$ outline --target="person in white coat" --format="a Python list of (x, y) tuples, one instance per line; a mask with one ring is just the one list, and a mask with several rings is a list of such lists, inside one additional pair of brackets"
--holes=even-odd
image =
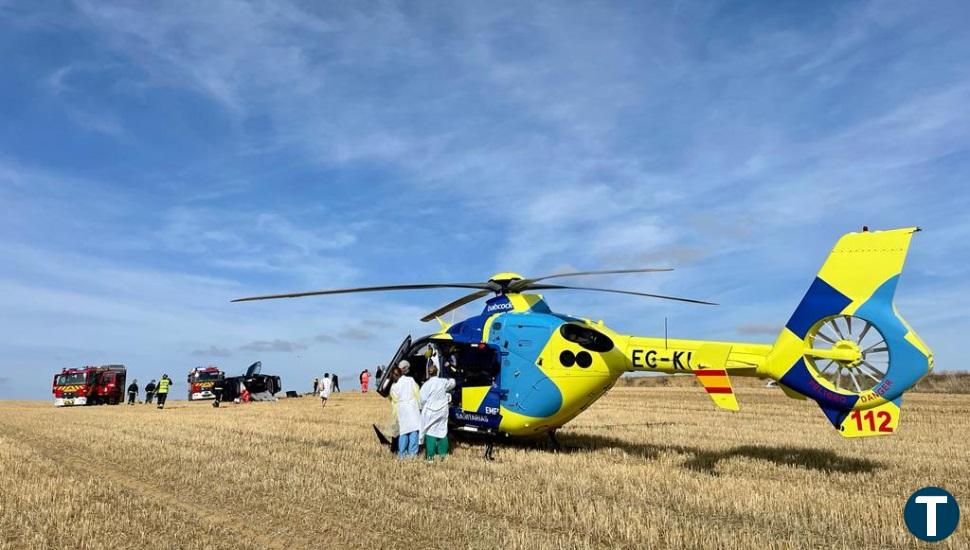
[(450, 396), (448, 392), (452, 390), (456, 384), (454, 379), (437, 377), (438, 371), (437, 366), (431, 365), (428, 369), (429, 378), (420, 389), (419, 398), (421, 406), (422, 433), (424, 437), (426, 460), (433, 461), (436, 455), (441, 456), (443, 461), (448, 451), (448, 424)]
[(402, 376), (391, 386), (390, 393), (391, 399), (397, 403), (397, 417), (399, 430), (398, 455), (401, 459), (418, 455), (419, 435), (421, 427), (421, 419), (419, 405), (419, 387), (413, 378), (409, 375), (410, 365), (408, 361), (402, 360), (398, 365), (402, 372)]
[(321, 398), (322, 406), (325, 407), (330, 396), (332, 389), (332, 381), (329, 373), (325, 373), (324, 377), (320, 382), (319, 389), (319, 397)]

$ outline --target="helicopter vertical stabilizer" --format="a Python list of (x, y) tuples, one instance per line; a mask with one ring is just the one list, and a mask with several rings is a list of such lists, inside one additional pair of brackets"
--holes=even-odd
[(902, 228), (897, 230), (849, 233), (839, 240), (775, 343), (758, 373), (775, 379), (787, 389), (815, 400), (832, 423), (845, 436), (885, 435), (893, 432), (898, 424), (901, 396), (933, 368), (932, 353), (894, 308), (893, 298), (912, 236), (919, 228)]

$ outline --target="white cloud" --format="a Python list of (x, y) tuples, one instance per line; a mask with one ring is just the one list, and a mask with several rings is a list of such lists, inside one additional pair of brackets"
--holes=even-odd
[(282, 214), (265, 212), (251, 212), (228, 209), (176, 207), (165, 215), (165, 225), (157, 234), (158, 239), (169, 249), (178, 253), (196, 256), (205, 264), (234, 272), (250, 271), (301, 275), (304, 282), (327, 281), (329, 285), (348, 281), (356, 272), (346, 257), (337, 254), (354, 244), (357, 239), (354, 231), (364, 228), (365, 224), (316, 223), (312, 227), (295, 223)]
[(213, 345), (208, 346), (210, 347), (192, 351), (189, 355), (195, 357), (218, 358), (226, 358), (232, 356), (232, 351), (226, 348)]
[(286, 352), (290, 353), (298, 351), (302, 351), (307, 349), (307, 345), (297, 342), (279, 339), (273, 340), (259, 340), (247, 343), (239, 347), (239, 350), (259, 353), (270, 352)]

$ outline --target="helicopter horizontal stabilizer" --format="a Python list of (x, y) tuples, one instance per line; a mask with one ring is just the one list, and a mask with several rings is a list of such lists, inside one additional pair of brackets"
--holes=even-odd
[(726, 344), (710, 343), (703, 345), (695, 352), (696, 364), (693, 370), (694, 375), (717, 406), (723, 409), (734, 411), (740, 410), (726, 369), (727, 361), (732, 346)]

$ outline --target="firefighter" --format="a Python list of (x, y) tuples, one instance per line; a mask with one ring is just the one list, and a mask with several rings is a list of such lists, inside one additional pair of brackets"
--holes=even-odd
[(339, 381), (338, 377), (336, 373), (332, 374), (331, 373), (332, 387), (332, 391), (338, 393), (340, 392)]
[(361, 389), (362, 393), (367, 393), (369, 380), (370, 375), (368, 369), (364, 369), (360, 376), (360, 381)]
[(221, 402), (224, 391), (224, 379), (221, 374), (220, 377), (215, 381), (213, 386), (212, 391), (215, 397), (213, 403), (213, 407), (219, 407)]
[(146, 394), (146, 398), (145, 403), (150, 404), (152, 403), (156, 388), (156, 382), (153, 378), (145, 387)]
[(128, 395), (128, 405), (134, 405), (136, 400), (138, 391), (137, 379), (134, 379), (127, 389)]
[(157, 401), (158, 402), (157, 409), (163, 409), (168, 395), (170, 386), (172, 383), (167, 374), (163, 374), (162, 378), (159, 381), (156, 389)]

